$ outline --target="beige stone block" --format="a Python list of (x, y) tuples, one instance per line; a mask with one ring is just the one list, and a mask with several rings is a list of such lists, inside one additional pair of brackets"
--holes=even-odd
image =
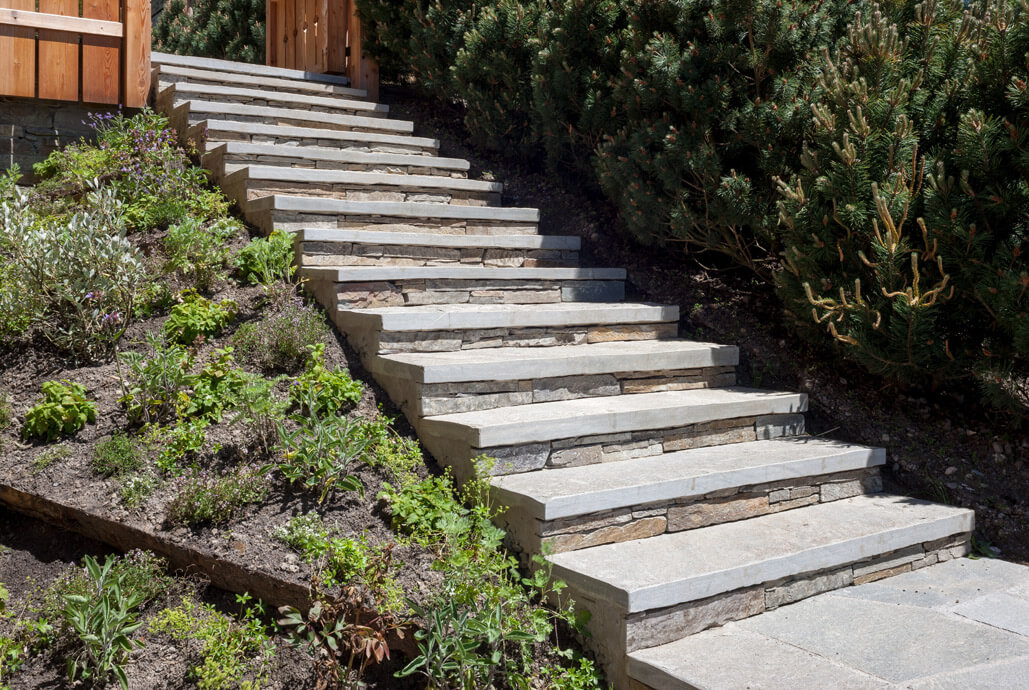
[(346, 283), (337, 290), (337, 302), (354, 308), (400, 306), (405, 302), (404, 296), (390, 283)]
[(543, 543), (551, 546), (554, 553), (570, 551), (604, 544), (628, 541), (650, 537), (663, 533), (666, 527), (666, 517), (653, 517), (634, 521), (624, 526), (613, 526), (599, 529), (593, 532), (567, 534), (544, 538)]
[(613, 326), (600, 326), (589, 329), (588, 338), (589, 343), (617, 341), (629, 341), (654, 339), (662, 337), (675, 337), (678, 332), (677, 324), (635, 324), (637, 325)]
[(667, 643), (696, 633), (713, 626), (759, 614), (764, 610), (765, 594), (763, 588), (740, 591), (666, 609), (630, 614), (626, 619), (626, 652)]
[(865, 490), (863, 484), (860, 480), (852, 480), (843, 482), (831, 482), (822, 485), (820, 489), (821, 497), (821, 501), (825, 502), (844, 499), (864, 494)]
[(603, 462), (603, 452), (600, 444), (555, 450), (551, 454), (547, 464), (551, 467), (572, 467), (598, 463)]
[(671, 434), (665, 437), (663, 445), (665, 452), (669, 452), (709, 446), (752, 441), (756, 439), (753, 427), (748, 426), (739, 428), (716, 431), (703, 431)]
[(834, 573), (829, 573), (767, 589), (765, 593), (765, 605), (768, 610), (812, 596), (851, 585), (854, 580), (852, 570), (848, 568)]
[(584, 533), (607, 527), (627, 525), (633, 518), (630, 509), (618, 509), (585, 516), (578, 516), (547, 521), (540, 524), (540, 535), (545, 537), (573, 533)]
[(866, 574), (859, 577), (855, 577), (853, 584), (858, 585), (876, 581), (911, 571), (912, 567), (911, 563), (907, 563), (902, 565), (871, 573)]
[(778, 502), (771, 505), (772, 512), (780, 512), (818, 503), (820, 498), (816, 495), (811, 495), (805, 497)]
[(708, 525), (730, 522), (766, 514), (770, 511), (767, 495), (745, 499), (731, 498), (714, 502), (702, 502), (685, 505), (676, 505), (669, 508), (668, 515), (668, 531), (672, 532), (698, 528)]

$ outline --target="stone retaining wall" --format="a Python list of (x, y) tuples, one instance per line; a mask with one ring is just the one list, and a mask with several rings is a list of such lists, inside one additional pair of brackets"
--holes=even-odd
[(297, 253), (302, 266), (374, 266), (386, 261), (395, 266), (422, 266), (467, 265), (493, 267), (575, 267), (578, 262), (578, 252), (549, 249), (520, 249), (472, 248), (402, 245), (365, 244), (349, 242), (302, 242)]
[(308, 228), (363, 230), (382, 232), (405, 232), (459, 235), (528, 235), (537, 233), (537, 223), (524, 222), (475, 220), (454, 220), (401, 218), (367, 215), (357, 215), (349, 216), (337, 213), (305, 213), (275, 210), (247, 211), (247, 217), (267, 235), (274, 229), (295, 232)]
[(401, 202), (449, 204), (463, 206), (500, 206), (500, 194), (495, 192), (471, 192), (412, 186), (401, 189), (394, 185), (351, 184), (343, 183), (291, 182), (284, 180), (247, 180), (228, 184), (225, 191), (228, 196), (238, 200), (244, 197), (248, 200), (274, 195), (305, 196), (357, 201)]
[(0, 97), (0, 150), (2, 154), (0, 165), (5, 170), (17, 164), (25, 177), (22, 181), (33, 182), (32, 164), (45, 160), (50, 153), (59, 148), (78, 141), (81, 137), (92, 138), (93, 130), (84, 123), (91, 112), (105, 112), (116, 110), (116, 106), (89, 106), (71, 102)]
[(623, 285), (621, 281), (524, 280), (438, 279), (415, 279), (359, 283), (341, 283), (337, 285), (337, 306), (344, 308), (365, 308), (441, 304), (531, 304), (590, 301), (617, 301), (623, 298)]

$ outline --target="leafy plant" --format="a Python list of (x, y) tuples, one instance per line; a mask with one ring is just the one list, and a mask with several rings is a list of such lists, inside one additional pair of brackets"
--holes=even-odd
[(48, 381), (41, 384), (42, 399), (26, 412), (22, 435), (25, 439), (42, 438), (49, 442), (61, 435), (73, 435), (84, 427), (86, 423), (95, 423), (97, 408), (96, 403), (87, 398), (85, 386), (64, 379), (63, 384), (56, 381)]
[(223, 349), (216, 349), (213, 353), (213, 358), (203, 368), (199, 375), (194, 378), (192, 393), (182, 411), (183, 416), (194, 417), (202, 417), (219, 422), (224, 411), (235, 407), (241, 394), (252, 382), (254, 377), (240, 370), (235, 364), (233, 356), (233, 348), (228, 347)]
[(0, 391), (0, 432), (6, 429), (11, 425), (14, 416), (10, 400), (10, 395), (5, 391)]
[(90, 590), (88, 594), (65, 594), (64, 619), (77, 635), (81, 645), (80, 650), (68, 660), (68, 675), (73, 682), (78, 677), (95, 682), (104, 682), (112, 673), (123, 689), (128, 689), (128, 681), (122, 664), (134, 647), (143, 647), (143, 642), (129, 638), (142, 624), (135, 619), (134, 609), (145, 600), (141, 592), (123, 589), (125, 574), (111, 571), (116, 557), (109, 556), (102, 566), (90, 556), (86, 556), (83, 562), (90, 579)]
[(95, 447), (91, 464), (93, 470), (104, 476), (122, 476), (140, 469), (143, 465), (143, 455), (136, 441), (123, 433), (118, 432), (98, 442)]
[(172, 307), (170, 315), (164, 326), (164, 332), (169, 341), (185, 345), (193, 345), (199, 336), (206, 338), (220, 335), (224, 327), (234, 320), (238, 307), (232, 300), (223, 300), (217, 303), (198, 295), (195, 291), (187, 290), (180, 294), (181, 302)]
[(309, 356), (312, 347), (325, 342), (331, 335), (322, 316), (316, 309), (297, 298), (283, 300), (271, 307), (259, 321), (242, 324), (232, 336), (232, 341), (243, 360), (254, 364), (267, 372), (293, 372), (302, 367)]
[(210, 422), (205, 418), (198, 419), (184, 419), (171, 426), (152, 426), (147, 429), (144, 439), (148, 451), (155, 454), (155, 465), (164, 473), (177, 476), (181, 473), (182, 461), (202, 451), (206, 444), (206, 429)]
[(341, 410), (358, 402), (363, 392), (363, 385), (358, 381), (354, 381), (347, 370), (336, 367), (331, 371), (324, 366), (324, 343), (318, 343), (309, 347), (310, 352), (305, 371), (295, 379), (291, 392), (291, 400), (318, 415), (333, 415)]
[(131, 509), (139, 508), (147, 501), (156, 489), (159, 483), (158, 478), (149, 472), (138, 472), (122, 476), (119, 492), (120, 497), (125, 506)]
[(195, 288), (200, 291), (207, 291), (221, 275), (227, 261), (230, 249), (228, 243), (231, 238), (239, 234), (243, 229), (237, 221), (223, 218), (207, 222), (188, 216), (181, 222), (170, 227), (164, 242), (168, 255), (166, 268), (192, 280)]
[(202, 469), (193, 468), (174, 481), (173, 486), (174, 496), (167, 506), (168, 519), (172, 522), (188, 525), (227, 522), (238, 514), (239, 508), (245, 505), (262, 501), (268, 496), (269, 491), (266, 473), (262, 468), (251, 465), (242, 465), (214, 474)]
[(294, 262), (294, 238), (291, 233), (275, 230), (266, 238), (254, 238), (240, 250), (234, 261), (240, 280), (245, 283), (255, 285), (269, 285), (277, 281), (290, 282), (295, 270)]
[(56, 445), (45, 448), (34, 458), (31, 466), (33, 474), (37, 473), (49, 467), (62, 460), (66, 459), (71, 456), (71, 448), (65, 443), (61, 443)]
[(164, 422), (174, 416), (183, 396), (194, 384), (196, 377), (190, 373), (193, 363), (192, 353), (175, 343), (167, 343), (163, 337), (148, 331), (146, 335), (146, 349), (142, 352), (119, 352), (118, 357), (119, 363), (128, 366), (128, 385), (125, 378), (121, 378), (123, 394), (120, 400), (126, 407), (126, 412), (130, 420), (151, 424)]
[(191, 674), (197, 681), (197, 686), (203, 690), (218, 690), (235, 687), (255, 690), (267, 681), (274, 655), (274, 645), (259, 617), (261, 606), (250, 606), (244, 609), (239, 620), (222, 613), (209, 604), (195, 602), (184, 596), (179, 607), (163, 609), (149, 625), (149, 631), (164, 633), (179, 641), (196, 640), (200, 645), (201, 663), (192, 667)]
[(364, 421), (363, 433), (371, 439), (371, 447), (364, 457), (365, 462), (370, 466), (380, 468), (386, 472), (390, 480), (402, 486), (417, 480), (417, 468), (424, 466), (424, 459), (417, 440), (399, 435), (391, 426), (394, 419), (378, 414), (374, 419)]
[(277, 439), (277, 424), (283, 420), (289, 404), (287, 400), (283, 399), (276, 395), (275, 389), (278, 379), (268, 379), (256, 376), (246, 377), (244, 385), (236, 390), (232, 405), (236, 413), (231, 420), (231, 424), (241, 424), (247, 431), (249, 435), (257, 439), (261, 449), (266, 456), (270, 454), (272, 445)]

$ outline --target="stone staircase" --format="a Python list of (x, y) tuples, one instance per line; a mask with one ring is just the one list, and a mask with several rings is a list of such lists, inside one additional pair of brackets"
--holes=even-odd
[(573, 599), (591, 612), (589, 644), (617, 688), (692, 688), (686, 679), (650, 667), (651, 650), (704, 630), (826, 591), (867, 582), (967, 554), (973, 518), (972, 512), (881, 493), (882, 450), (804, 436), (805, 395), (736, 387), (737, 348), (678, 339), (678, 311), (671, 306), (622, 302), (624, 270), (579, 268), (579, 239), (539, 235), (537, 210), (501, 207), (502, 184), (468, 179), (468, 162), (438, 157), (438, 141), (413, 136), (413, 123), (388, 118), (388, 107), (371, 103), (339, 77), (154, 53), (156, 101), (182, 135), (203, 150), (203, 163), (258, 229), (295, 232), (300, 274), (378, 381), (409, 417), (425, 447), (460, 479), (470, 477), (477, 455), (496, 457), (493, 484), (514, 549), (524, 556), (544, 552)]

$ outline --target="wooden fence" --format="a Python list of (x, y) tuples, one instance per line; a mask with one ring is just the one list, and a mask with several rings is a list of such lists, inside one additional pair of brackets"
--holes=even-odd
[(149, 2), (142, 0), (0, 0), (0, 95), (102, 104), (121, 104), (128, 107), (142, 107), (146, 102), (150, 85), (150, 62), (151, 18)]
[(361, 47), (361, 28), (353, 0), (266, 0), (266, 63), (271, 66), (305, 70), (311, 72), (344, 74), (348, 76), (353, 87), (367, 90), (372, 101), (378, 98), (378, 67), (374, 60), (363, 53)]

